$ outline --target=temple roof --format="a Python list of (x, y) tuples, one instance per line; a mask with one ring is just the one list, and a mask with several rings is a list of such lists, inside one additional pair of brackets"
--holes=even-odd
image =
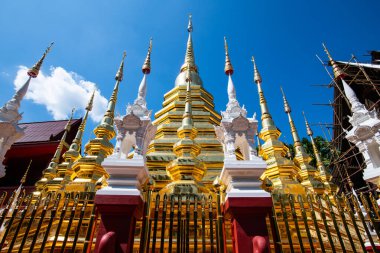
[[(18, 124), (19, 127), (24, 129), (25, 135), (21, 138), (15, 142), (16, 144), (30, 142), (43, 142), (55, 140), (59, 140), (59, 139), (63, 132), (66, 124), (67, 124), (68, 120), (60, 120), (56, 121), (50, 121), (38, 122), (22, 123)], [(71, 125), (81, 124), (81, 119), (73, 119)]]

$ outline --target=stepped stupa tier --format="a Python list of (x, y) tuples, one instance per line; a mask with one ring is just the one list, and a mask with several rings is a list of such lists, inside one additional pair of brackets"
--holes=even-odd
[(223, 150), (222, 146), (216, 137), (214, 126), (220, 124), (221, 118), (220, 114), (215, 111), (213, 97), (204, 87), (195, 64), (192, 39), (192, 25), (190, 18), (188, 29), (189, 34), (186, 51), (185, 61), (175, 82), (175, 87), (164, 95), (163, 108), (155, 114), (155, 119), (153, 123), (157, 128), (154, 140), (150, 144), (147, 151), (146, 158), (147, 166), (152, 177), (156, 182), (157, 187), (161, 188), (172, 181), (167, 174), (166, 168), (170, 161), (176, 159), (176, 155), (173, 151), (174, 144), (178, 142), (177, 129), (181, 127), (185, 106), (187, 82), (186, 76), (190, 75), (191, 96), (192, 116), (194, 120), (194, 127), (199, 131), (194, 141), (201, 147), (201, 151), (197, 158), (204, 162), (207, 171), (202, 180), (204, 184), (211, 184), (215, 177), (219, 175), (223, 167)]

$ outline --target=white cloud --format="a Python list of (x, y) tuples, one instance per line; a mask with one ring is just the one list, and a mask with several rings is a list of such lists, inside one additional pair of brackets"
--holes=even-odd
[[(84, 110), (93, 91), (95, 89), (94, 107), (88, 116), (95, 122), (99, 122), (101, 119), (107, 107), (107, 99), (101, 95), (95, 83), (84, 80), (81, 76), (74, 72), (69, 72), (61, 67), (51, 67), (49, 73), (45, 74), (41, 70), (37, 78), (31, 80), (29, 88), (25, 98), (33, 101), (34, 103), (44, 105), (48, 111), (52, 115), (55, 120), (66, 119), (70, 114), (73, 107), (76, 107), (76, 115), (81, 117), (84, 113)], [(27, 67), (23, 66), (20, 66), (14, 81), (15, 89), (20, 88), (25, 82), (27, 78)]]

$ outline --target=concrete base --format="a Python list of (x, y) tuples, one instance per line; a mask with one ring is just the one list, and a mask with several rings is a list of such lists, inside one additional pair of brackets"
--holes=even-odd
[(110, 177), (107, 181), (109, 185), (112, 189), (140, 189), (140, 186), (145, 183), (148, 178), (148, 174), (143, 157), (139, 157), (134, 159), (122, 159), (112, 156), (105, 159), (102, 164), (103, 168), (109, 173)]
[(220, 176), (221, 180), (227, 187), (227, 198), (231, 196), (232, 197), (271, 197), (268, 193), (261, 189), (262, 182), (258, 179), (262, 174), (266, 168), (266, 164), (260, 157), (256, 157), (251, 160), (231, 160), (225, 159), (224, 163), (224, 167), (222, 171)]

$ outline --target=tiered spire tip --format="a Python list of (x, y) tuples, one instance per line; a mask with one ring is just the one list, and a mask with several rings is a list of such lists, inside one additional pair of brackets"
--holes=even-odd
[(113, 138), (115, 134), (114, 129), (114, 116), (117, 99), (118, 92), (120, 83), (123, 79), (124, 60), (126, 56), (126, 52), (124, 50), (120, 66), (115, 77), (116, 82), (114, 87), (110, 98), (108, 102), (107, 110), (104, 115), (100, 124), (96, 127), (94, 131), (98, 138), (105, 134), (109, 137), (107, 138)]
[(78, 129), (75, 137), (70, 146), (69, 151), (74, 151), (79, 152), (81, 147), (82, 139), (88, 116), (89, 112), (91, 111), (93, 107), (93, 103), (95, 92), (95, 90), (94, 90), (86, 107), (86, 109), (85, 107), (86, 112)]
[(91, 111), (93, 107), (93, 99), (94, 101), (95, 90), (93, 90), (92, 94), (88, 103), (85, 109), (87, 111)]
[(261, 83), (262, 81), (262, 79), (257, 67), (254, 57), (255, 56), (252, 56), (251, 61), (253, 62), (254, 68), (254, 82), (257, 83)]
[(54, 42), (52, 42), (47, 48), (44, 53), (42, 57), (40, 59), (33, 67), (28, 70), (27, 74), (32, 78), (36, 78), (38, 75), (41, 67), (46, 56), (51, 50), (51, 49), (54, 44)]
[(257, 84), (259, 97), (260, 107), (262, 115), (261, 117), (262, 121), (262, 124), (263, 128), (266, 127), (275, 127), (274, 122), (271, 115), (270, 115), (266, 100), (261, 86), (262, 79), (260, 74), (257, 68), (255, 60), (253, 56), (252, 56), (251, 60), (253, 64), (254, 70), (254, 82)]
[(297, 131), (296, 127), (291, 115), (291, 108), (289, 104), (285, 95), (285, 93), (282, 88), (281, 86), (280, 88), (282, 93), (284, 104), (284, 110), (285, 112), (288, 116), (290, 126), (293, 139), (294, 142), (296, 146), (298, 145), (300, 146), (300, 150), (296, 149), (296, 152), (300, 151), (301, 153), (305, 151), (303, 149), (300, 145), (300, 138)]
[(340, 77), (341, 78), (346, 74), (343, 71), (333, 59), (329, 51), (324, 43), (322, 43), (323, 48), (329, 59), (329, 63), (332, 67), (333, 69), (334, 77), (336, 78)]
[[(68, 120), (64, 129), (64, 133), (57, 148), (54, 156), (51, 161), (51, 163), (53, 163), (58, 164), (60, 159), (63, 148), (64, 143), (66, 140), (67, 135), (70, 130), (71, 125), (71, 121), (72, 121), (75, 109), (74, 107), (71, 112), (71, 114), (69, 120)], [(49, 167), (53, 167), (52, 164), (50, 164)]]
[(24, 184), (26, 181), (27, 176), (32, 163), (32, 161), (31, 159), (26, 170), (23, 176), (20, 181), (20, 184)]
[(285, 113), (289, 113), (291, 112), (291, 108), (288, 102), (285, 94), (282, 87), (280, 85), (280, 89), (283, 97), (284, 106), (284, 109)]
[(188, 38), (186, 51), (184, 64), (183, 64), (181, 68), (181, 72), (187, 71), (185, 70), (188, 68), (189, 68), (193, 71), (198, 72), (197, 68), (195, 64), (194, 54), (192, 38), (193, 27), (192, 22), (192, 16), (190, 13), (189, 17), (189, 21), (187, 29), (188, 33), (189, 33)]
[(151, 59), (152, 43), (152, 38), (150, 38), (150, 41), (148, 50), (146, 58), (142, 67), (142, 72), (145, 74), (149, 74), (151, 70)]
[(302, 112), (304, 117), (307, 133), (307, 135), (311, 137), (312, 139), (313, 133), (313, 132), (311, 128), (310, 127), (309, 122), (308, 122), (305, 114), (303, 110)]
[(189, 13), (189, 18), (187, 30), (189, 33), (193, 32), (192, 17), (191, 13), (190, 15)]
[(230, 60), (228, 49), (228, 45), (226, 37), (224, 37), (225, 56), (225, 66), (224, 71), (226, 75), (232, 75), (234, 71), (232, 64)]
[(124, 51), (123, 54), (122, 60), (119, 68), (116, 74), (115, 79), (116, 80), (120, 82), (123, 80), (123, 72), (124, 64), (124, 60), (126, 56), (126, 51)]

